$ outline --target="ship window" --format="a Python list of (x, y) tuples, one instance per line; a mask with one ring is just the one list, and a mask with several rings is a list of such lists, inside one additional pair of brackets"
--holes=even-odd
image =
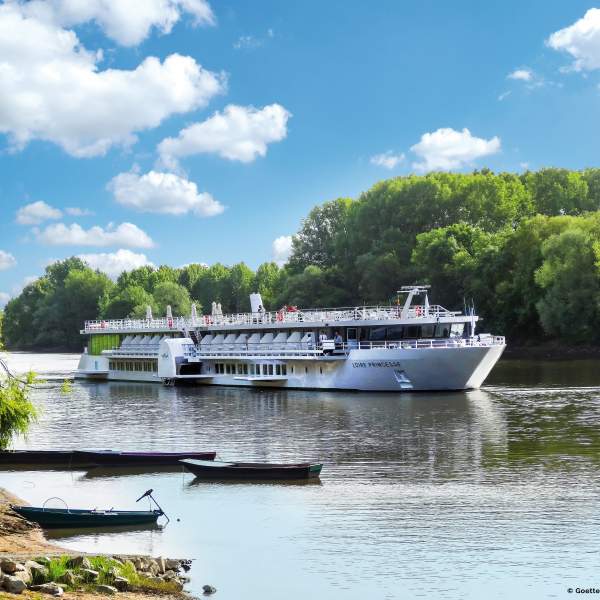
[(226, 374), (231, 374), (231, 365), (232, 364), (228, 363), (226, 365)]
[(434, 337), (435, 324), (426, 324), (421, 326), (421, 338), (428, 339), (430, 339)]
[(384, 341), (386, 338), (386, 328), (384, 327), (375, 327), (370, 329), (370, 340), (373, 341)]
[(415, 325), (409, 325), (411, 326), (406, 326), (404, 330), (404, 339), (417, 339), (419, 336), (420, 331), (420, 327)]
[(264, 364), (262, 366), (262, 373), (263, 375), (267, 375), (268, 373), (267, 366), (268, 365)]
[(321, 376), (323, 373), (322, 367), (321, 366), (319, 369)]
[(305, 367), (305, 374), (308, 374), (308, 367)]
[(255, 365), (250, 363), (249, 368), (250, 375), (255, 375)]
[(136, 361), (135, 366), (135, 370), (137, 371), (141, 371), (142, 369), (142, 365), (141, 363)]
[(278, 364), (276, 366), (276, 375), (281, 375), (281, 366), (282, 365)]
[(282, 366), (281, 364), (281, 374), (285, 376), (286, 374), (287, 376), (287, 365), (283, 364)]
[(156, 372), (157, 372), (157, 361), (153, 361), (153, 371)]
[(248, 374), (248, 364), (244, 364), (243, 367), (243, 374), (246, 375)]
[(435, 330), (434, 337), (439, 338), (444, 338), (448, 337), (449, 333), (449, 325), (447, 324), (438, 323), (435, 328)]
[(403, 339), (404, 327), (402, 326), (393, 326), (387, 328), (386, 333), (386, 339), (389, 341), (397, 341)]
[(274, 365), (270, 364), (268, 366), (268, 373), (269, 375), (273, 375), (273, 366)]
[(450, 333), (451, 337), (460, 337), (462, 336), (464, 331), (465, 323), (455, 323), (450, 326), (452, 327), (451, 328)]

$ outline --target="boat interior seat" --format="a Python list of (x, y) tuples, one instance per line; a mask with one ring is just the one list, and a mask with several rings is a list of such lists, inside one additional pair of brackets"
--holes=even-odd
[(247, 341), (249, 351), (250, 350), (256, 350), (260, 349), (260, 344), (261, 334), (259, 333), (255, 333), (251, 334)]

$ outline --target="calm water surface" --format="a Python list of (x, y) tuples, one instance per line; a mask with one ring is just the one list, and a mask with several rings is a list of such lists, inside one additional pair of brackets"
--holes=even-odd
[(10, 363), (19, 371), (32, 366), (48, 380), (33, 396), (44, 413), (27, 440), (17, 440), (17, 447), (217, 450), (224, 459), (278, 461), (319, 460), (325, 463), (320, 484), (201, 483), (182, 471), (147, 473), (32, 471), (0, 472), (0, 484), (35, 505), (54, 495), (63, 498), (71, 507), (135, 508), (135, 499), (151, 486), (172, 522), (163, 530), (90, 533), (58, 532), (60, 544), (76, 549), (101, 552), (142, 552), (157, 555), (195, 558), (191, 590), (197, 592), (205, 582), (217, 586), (219, 599), (295, 599), (506, 598), (568, 598), (567, 588), (600, 586), (600, 370), (596, 361), (553, 363), (505, 361), (499, 364), (483, 390), (469, 392), (407, 395), (248, 390), (217, 388), (166, 388), (159, 385), (116, 383), (76, 383), (70, 395), (61, 392), (59, 379), (76, 367), (74, 355), (14, 355)]

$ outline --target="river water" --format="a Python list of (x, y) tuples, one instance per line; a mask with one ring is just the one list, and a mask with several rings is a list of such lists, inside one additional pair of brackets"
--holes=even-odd
[(600, 372), (596, 361), (550, 362), (502, 361), (481, 390), (462, 393), (385, 394), (299, 391), (267, 391), (203, 387), (166, 388), (160, 385), (123, 383), (75, 383), (70, 394), (61, 390), (61, 379), (76, 367), (76, 355), (18, 355), (9, 360), (16, 371), (33, 367), (47, 379), (32, 397), (43, 413), (26, 440), (16, 440), (15, 447), (216, 450), (221, 459), (277, 461), (319, 460), (325, 463), (320, 484), (201, 483), (182, 471), (143, 473), (32, 471), (0, 472), (0, 484), (34, 505), (56, 495), (73, 507), (136, 508), (135, 499), (150, 487), (172, 520), (165, 529), (98, 533), (58, 532), (59, 544), (87, 552), (138, 553), (195, 559), (190, 590), (197, 593), (206, 582), (215, 586), (221, 600), (388, 599), (421, 598), (566, 598), (568, 588), (600, 586)]

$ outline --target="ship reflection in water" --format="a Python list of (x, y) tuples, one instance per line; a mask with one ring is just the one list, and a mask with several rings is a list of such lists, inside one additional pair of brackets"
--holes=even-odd
[(70, 395), (61, 394), (60, 385), (35, 392), (35, 399), (43, 408), (42, 417), (22, 447), (84, 447), (156, 450), (216, 450), (223, 460), (276, 461), (318, 460), (324, 463), (320, 485), (296, 485), (201, 482), (179, 469), (79, 472), (0, 472), (0, 484), (33, 504), (58, 495), (74, 507), (132, 508), (140, 492), (152, 487), (172, 522), (162, 531), (60, 532), (60, 545), (89, 551), (138, 552), (198, 559), (191, 572), (193, 592), (206, 582), (217, 586), (221, 598), (317, 598), (340, 599), (433, 597), (438, 598), (522, 598), (559, 596), (595, 571), (600, 543), (596, 534), (600, 509), (600, 404), (597, 389), (600, 377), (592, 363), (520, 363), (503, 360), (493, 372), (486, 389), (461, 393), (405, 394), (318, 392), (203, 387), (175, 388), (133, 383), (77, 383)]

